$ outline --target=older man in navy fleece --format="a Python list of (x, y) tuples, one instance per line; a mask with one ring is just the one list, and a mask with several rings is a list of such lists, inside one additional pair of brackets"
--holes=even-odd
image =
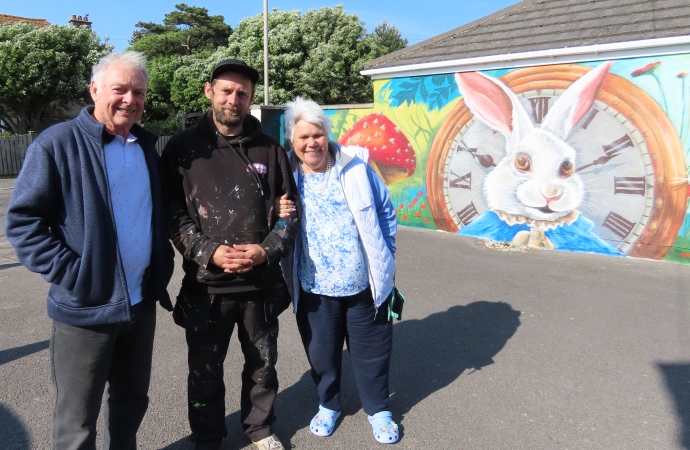
[(144, 56), (136, 52), (107, 54), (94, 68), (89, 90), (96, 106), (85, 107), (76, 119), (47, 128), (29, 147), (23, 167), (15, 185), (6, 217), (6, 233), (21, 263), (51, 283), (47, 301), (48, 315), (54, 320), (50, 347), (53, 381), (56, 394), (52, 438), (52, 449), (95, 449), (97, 419), (106, 385), (104, 449), (136, 449), (136, 434), (147, 408), (157, 299), (169, 311), (172, 307), (166, 288), (173, 271), (173, 252), (165, 231), (155, 137), (136, 124), (143, 112), (147, 86), (147, 75)]

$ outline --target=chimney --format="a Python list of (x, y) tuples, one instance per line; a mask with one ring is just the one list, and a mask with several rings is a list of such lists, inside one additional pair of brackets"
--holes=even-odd
[(83, 18), (80, 14), (79, 16), (73, 14), (71, 19), (69, 22), (70, 26), (78, 27), (81, 26), (85, 26), (89, 28), (91, 28), (91, 26), (92, 22), (88, 21), (88, 14), (84, 15)]

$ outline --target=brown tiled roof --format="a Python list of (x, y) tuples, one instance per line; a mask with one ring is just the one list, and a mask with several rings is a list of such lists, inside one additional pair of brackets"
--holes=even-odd
[(490, 15), (422, 42), (370, 61), (365, 64), (365, 69), (374, 69), (530, 51), (546, 50), (677, 36), (690, 35), (690, 0), (524, 0)]
[(47, 26), (51, 24), (45, 19), (26, 18), (24, 17), (0, 14), (0, 24), (6, 23), (9, 24), (24, 21), (36, 26)]

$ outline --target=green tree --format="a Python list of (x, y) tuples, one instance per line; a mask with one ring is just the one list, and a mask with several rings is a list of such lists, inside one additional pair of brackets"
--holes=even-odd
[(300, 73), (300, 85), (294, 95), (301, 94), (323, 104), (352, 103), (369, 102), (373, 100), (373, 90), (370, 79), (359, 74), (368, 58), (360, 42), (365, 35), (366, 31), (360, 19), (355, 14), (347, 15), (340, 4), (334, 8), (323, 8), (319, 10), (310, 10), (304, 15), (301, 30), (303, 45), (309, 49)]
[(376, 56), (378, 57), (405, 48), (408, 44), (408, 38), (403, 38), (397, 26), (388, 24), (387, 20), (385, 20), (376, 25), (372, 33), (368, 35), (368, 38), (375, 40), (382, 54)]
[[(400, 36), (397, 27), (389, 27), (386, 22), (369, 35), (357, 15), (346, 13), (341, 4), (333, 8), (324, 7), (318, 10), (309, 10), (303, 15), (298, 11), (279, 11), (275, 9), (269, 13), (269, 69), (270, 101), (274, 104), (281, 104), (299, 95), (308, 97), (322, 104), (373, 102), (373, 91), (370, 79), (359, 74), (366, 61), (398, 49), (406, 40), (391, 40), (395, 48), (389, 50), (389, 42), (381, 36)], [(214, 64), (224, 58), (239, 58), (256, 68), (260, 74), (255, 101), (260, 102), (264, 99), (263, 78), (263, 13), (242, 20), (229, 38), (227, 47), (219, 49), (207, 58), (199, 57), (198, 63), (190, 64), (177, 70), (171, 98), (177, 107), (182, 108), (187, 106), (196, 88), (204, 82)]]
[(184, 3), (175, 5), (176, 10), (165, 15), (162, 25), (151, 22), (139, 22), (135, 25), (138, 29), (134, 31), (130, 42), (132, 50), (141, 51), (151, 58), (162, 56), (187, 55), (212, 51), (218, 47), (226, 45), (232, 30), (230, 26), (225, 24), (223, 15), (209, 16), (207, 8), (191, 6)]
[[(282, 104), (298, 95), (310, 98), (322, 104), (373, 102), (373, 89), (370, 79), (359, 74), (365, 62), (404, 47), (407, 41), (401, 37), (397, 27), (388, 25), (385, 21), (368, 34), (359, 18), (353, 14), (347, 14), (340, 5), (333, 8), (312, 9), (303, 14), (299, 11), (280, 11), (275, 9), (269, 12), (269, 66), (270, 100), (272, 104)], [(240, 58), (259, 71), (260, 78), (256, 85), (255, 102), (260, 103), (264, 99), (263, 65), (263, 13), (241, 21), (230, 36), (226, 47), (219, 47), (210, 54), (205, 52), (163, 60), (155, 59), (150, 62), (150, 81), (146, 112), (143, 119), (145, 126), (160, 132), (167, 127), (176, 127), (178, 122), (171, 117), (177, 114), (203, 111), (211, 105), (203, 94), (203, 87), (214, 65), (224, 58)]]
[(92, 66), (98, 59), (111, 51), (113, 46), (101, 41), (93, 31), (86, 27), (55, 26), (37, 27), (24, 22), (0, 26), (0, 119), (3, 123), (0, 128), (18, 134), (22, 134), (45, 125), (46, 114), (50, 112), (59, 112), (74, 102), (82, 101), (88, 97), (88, 88)]
[(160, 135), (168, 135), (178, 131), (179, 127), (177, 117), (177, 111), (170, 99), (171, 91), (171, 87), (176, 69), (183, 65), (184, 56), (175, 55), (171, 56), (161, 56), (149, 60), (147, 64), (148, 74), (148, 87), (145, 110), (142, 116), (142, 121), (148, 130)]
[[(281, 104), (288, 100), (299, 84), (301, 66), (304, 62), (306, 49), (302, 42), (301, 31), (302, 16), (300, 11), (279, 11), (275, 9), (268, 14), (269, 36), (269, 67), (270, 99), (273, 104)], [(215, 54), (210, 57), (208, 63), (226, 58), (237, 58), (243, 60), (260, 72), (260, 78), (256, 85), (255, 102), (263, 102), (264, 96), (264, 78), (263, 74), (264, 60), (264, 40), (263, 14), (258, 14), (241, 21), (231, 37), (226, 48), (219, 49)]]

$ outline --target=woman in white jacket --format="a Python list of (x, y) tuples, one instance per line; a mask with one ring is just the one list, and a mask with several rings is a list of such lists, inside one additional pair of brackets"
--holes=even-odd
[(392, 341), (392, 323), (389, 317), (387, 299), (393, 287), (396, 219), (386, 186), (366, 161), (368, 150), (357, 147), (343, 147), (328, 140), (331, 122), (317, 103), (299, 98), (287, 104), (285, 120), (287, 133), (293, 148), (289, 155), (302, 204), (301, 227), (293, 254), (281, 260), (285, 279), (292, 295), (298, 326), (320, 400), (319, 410), (311, 422), (310, 431), (317, 436), (331, 436), (341, 410), (340, 386), (343, 342), (347, 343), (362, 405), (369, 419), (376, 440), (381, 443), (396, 443), (400, 435), (388, 407), (389, 388), (388, 383)]

